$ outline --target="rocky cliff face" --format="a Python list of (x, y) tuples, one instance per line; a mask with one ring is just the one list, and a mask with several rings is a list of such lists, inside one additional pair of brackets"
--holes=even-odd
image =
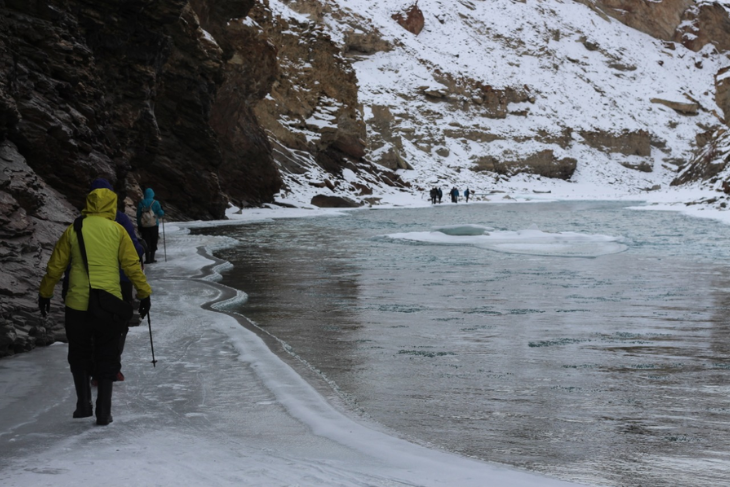
[[(352, 50), (368, 50), (372, 52), (389, 48), (374, 31), (350, 28), (342, 42), (336, 42), (326, 28), (325, 19), (333, 17), (350, 23), (355, 14), (346, 16), (331, 2), (314, 2), (301, 0), (287, 2), (289, 12), (276, 11), (267, 1), (256, 5), (245, 22), (237, 22), (237, 28), (251, 36), (250, 45), (258, 46), (268, 54), (274, 53), (276, 64), (271, 76), (268, 95), (253, 103), (253, 112), (274, 146), (274, 160), (284, 178), (284, 193), (299, 191), (300, 187), (321, 188), (327, 197), (335, 193), (345, 198), (354, 198), (363, 203), (375, 186), (408, 187), (397, 174), (374, 164), (366, 157), (368, 136), (359, 98), (359, 84), (348, 53)], [(343, 175), (345, 170), (351, 171), (361, 182), (351, 183)], [(311, 200), (313, 204), (329, 201), (326, 197)]]
[(220, 52), (200, 41), (203, 36), (194, 13), (186, 1), (136, 2), (46, 1), (32, 2), (8, 0), (0, 12), (3, 80), (1, 86), (4, 117), (6, 138), (15, 144), (33, 169), (77, 207), (82, 204), (89, 180), (96, 176), (106, 177), (121, 189), (152, 186), (173, 213), (199, 218), (221, 217), (224, 208), (216, 173), (222, 157), (208, 119), (217, 86), (222, 80)]
[[(186, 0), (163, 0), (152, 2), (137, 0), (0, 0), (0, 169), (0, 219), (3, 223), (0, 262), (0, 357), (63, 337), (53, 320), (42, 324), (35, 309), (37, 287), (54, 242), (82, 205), (91, 180), (101, 176), (111, 181), (131, 212), (144, 187), (153, 187), (171, 218), (222, 219), (227, 202), (226, 188), (235, 188), (231, 195), (254, 204), (272, 200), (280, 182), (277, 171), (271, 162), (271, 149), (249, 108), (230, 103), (232, 99), (250, 101), (265, 95), (266, 89), (254, 89), (255, 83), (239, 83), (231, 66), (233, 47), (221, 48), (201, 27), (196, 7), (213, 29), (232, 15), (245, 18), (254, 0), (209, 0), (190, 3)], [(60, 311), (63, 303), (54, 299), (53, 308)]]
[(254, 112), (255, 104), (268, 94), (278, 73), (277, 50), (247, 22), (247, 16), (255, 4), (254, 0), (236, 1), (220, 1), (194, 0), (190, 2), (196, 12), (205, 31), (205, 42), (220, 50), (224, 79), (217, 92), (210, 111), (210, 125), (216, 134), (222, 155), (222, 162), (217, 171), (222, 190), (239, 206), (254, 206), (266, 201), (271, 201), (274, 194), (279, 191), (282, 182), (272, 156), (272, 147), (265, 130), (259, 123)]
[(56, 303), (47, 319), (42, 319), (37, 311), (37, 287), (51, 248), (76, 211), (60, 194), (48, 186), (30, 167), (12, 142), (6, 140), (0, 143), (0, 357), (27, 350), (40, 345), (47, 345), (65, 337), (63, 329), (61, 307)]

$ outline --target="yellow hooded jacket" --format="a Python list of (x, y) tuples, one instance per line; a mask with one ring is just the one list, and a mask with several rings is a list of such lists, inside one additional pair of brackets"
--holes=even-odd
[[(86, 200), (86, 208), (81, 212), (85, 215), (82, 230), (86, 249), (92, 288), (104, 290), (122, 299), (119, 269), (120, 267), (133, 284), (140, 299), (151, 295), (151, 289), (141, 268), (138, 255), (130, 238), (123, 226), (115, 222), (117, 202), (117, 194), (107, 188), (100, 188), (89, 193)], [(71, 224), (64, 232), (56, 244), (47, 266), (46, 273), (40, 285), (40, 296), (47, 298), (52, 297), (55, 285), (62, 277), (70, 262), (69, 288), (65, 303), (67, 307), (81, 311), (88, 310), (89, 280), (83, 261), (76, 232)]]

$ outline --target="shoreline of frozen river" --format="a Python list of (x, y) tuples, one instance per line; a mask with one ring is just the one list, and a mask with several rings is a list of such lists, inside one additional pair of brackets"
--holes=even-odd
[[(216, 283), (218, 269), (227, 264), (205, 254), (228, 244), (225, 238), (188, 235), (188, 228), (274, 219), (335, 214), (342, 210), (268, 209), (246, 210), (239, 215), (231, 208), (228, 221), (167, 224), (167, 260), (147, 269), (154, 291), (152, 313), (157, 368), (151, 367), (146, 326), (131, 329), (122, 366), (129, 380), (115, 387), (113, 403), (115, 422), (108, 428), (95, 428), (91, 420), (72, 420), (73, 390), (65, 359), (66, 345), (58, 344), (0, 361), (0, 470), (0, 483), (10, 486), (50, 484), (62, 486), (108, 479), (112, 485), (210, 485), (478, 485), (543, 486), (571, 484), (508, 467), (474, 460), (401, 440), (364, 420), (343, 413), (325, 387), (315, 388), (276, 355), (259, 335), (241, 325), (235, 317), (208, 308), (224, 309), (227, 300), (243, 300), (246, 295)], [(730, 222), (725, 212), (683, 206), (682, 213)], [(678, 210), (676, 203), (657, 195), (653, 205), (642, 209)], [(395, 207), (427, 205), (412, 199), (388, 202)]]

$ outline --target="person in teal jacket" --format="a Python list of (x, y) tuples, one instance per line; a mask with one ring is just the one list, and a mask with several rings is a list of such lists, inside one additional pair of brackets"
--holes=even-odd
[(145, 256), (145, 264), (156, 263), (155, 257), (159, 236), (159, 219), (164, 216), (164, 211), (158, 201), (154, 199), (155, 193), (151, 188), (147, 188), (144, 193), (144, 198), (138, 205), (136, 216), (138, 228), (142, 237), (145, 241), (147, 245)]

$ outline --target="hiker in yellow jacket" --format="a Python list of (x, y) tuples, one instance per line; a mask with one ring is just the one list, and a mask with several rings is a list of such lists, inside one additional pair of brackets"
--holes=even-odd
[(115, 221), (117, 206), (117, 195), (105, 187), (90, 192), (87, 196), (82, 228), (89, 269), (87, 274), (76, 231), (72, 225), (66, 229), (56, 244), (40, 286), (39, 297), (39, 307), (44, 318), (50, 308), (50, 301), (56, 285), (70, 264), (68, 292), (65, 301), (65, 327), (69, 346), (68, 360), (74, 380), (77, 397), (77, 407), (73, 414), (74, 419), (93, 416), (90, 382), (92, 377), (98, 381), (98, 392), (96, 404), (97, 424), (106, 425), (112, 421), (111, 410), (112, 387), (120, 368), (118, 345), (122, 329), (116, 322), (100, 322), (87, 312), (90, 286), (95, 289), (102, 289), (122, 299), (119, 275), (120, 267), (133, 284), (141, 301), (139, 311), (142, 318), (149, 312), (151, 289), (142, 270), (137, 252), (126, 230)]

